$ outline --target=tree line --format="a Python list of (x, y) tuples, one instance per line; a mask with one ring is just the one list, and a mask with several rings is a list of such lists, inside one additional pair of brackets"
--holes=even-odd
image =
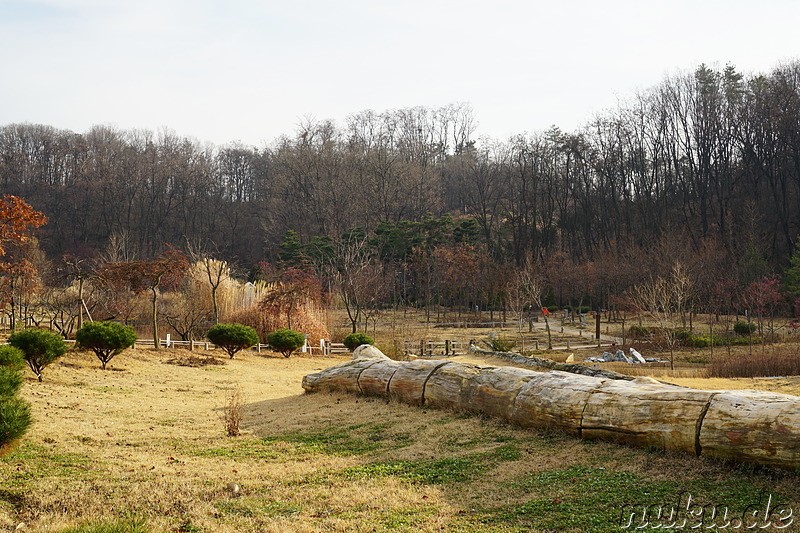
[(677, 262), (687, 268), (705, 298), (720, 281), (742, 288), (786, 269), (800, 228), (800, 62), (794, 61), (764, 74), (744, 75), (730, 65), (720, 69), (701, 65), (693, 72), (672, 76), (569, 133), (556, 127), (503, 140), (477, 137), (477, 120), (468, 105), (355, 113), (342, 125), (315, 120), (263, 147), (204, 145), (171, 132), (123, 131), (101, 125), (81, 134), (30, 123), (0, 127), (0, 181), (3, 193), (21, 196), (51, 220), (39, 237), (47, 256), (106, 257), (110, 262), (155, 257), (167, 243), (184, 248), (191, 242), (213, 247), (221, 258), (257, 276), (260, 261), (313, 270), (329, 287), (353, 285), (343, 301), (358, 310), (397, 302), (506, 308), (512, 297), (498, 287), (535, 264), (546, 280), (545, 301), (608, 307), (614, 296), (654, 276), (667, 275)]

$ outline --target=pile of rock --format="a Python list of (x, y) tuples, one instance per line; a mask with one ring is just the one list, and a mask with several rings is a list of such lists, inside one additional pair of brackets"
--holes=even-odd
[(630, 357), (626, 356), (624, 352), (619, 348), (613, 355), (609, 352), (605, 352), (599, 357), (590, 357), (585, 360), (585, 362), (601, 363), (604, 362), (622, 362), (632, 364), (660, 362), (660, 358), (644, 358), (638, 351), (631, 347), (630, 350)]

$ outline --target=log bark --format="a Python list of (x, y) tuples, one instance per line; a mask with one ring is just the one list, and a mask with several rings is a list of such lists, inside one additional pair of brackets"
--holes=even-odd
[(406, 403), (485, 413), (524, 427), (558, 428), (581, 438), (605, 440), (643, 447), (655, 447), (694, 454), (790, 468), (800, 467), (800, 397), (749, 390), (733, 391), (706, 391), (661, 383), (651, 378), (615, 379), (554, 370), (540, 372), (512, 367), (495, 367), (444, 361), (418, 360), (407, 362), (392, 361), (372, 346), (362, 346), (355, 351), (353, 360), (304, 377), (302, 386), (307, 392), (338, 391), (390, 397)]

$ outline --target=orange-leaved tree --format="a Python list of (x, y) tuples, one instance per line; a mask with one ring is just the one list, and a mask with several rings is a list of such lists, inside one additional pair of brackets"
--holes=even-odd
[[(46, 216), (35, 210), (21, 198), (15, 196), (7, 195), (0, 198), (0, 256), (5, 256), (6, 248), (9, 244), (16, 245), (29, 242), (31, 230), (39, 227), (47, 222)], [(16, 297), (23, 292), (35, 290), (38, 274), (32, 263), (25, 258), (17, 257), (7, 261), (0, 261), (0, 308), (4, 308), (6, 303), (10, 303), (11, 328), (13, 333), (16, 325), (15, 318)]]
[(48, 220), (45, 215), (35, 210), (21, 198), (15, 196), (7, 195), (0, 198), (0, 256), (5, 254), (4, 244), (10, 242), (27, 242), (30, 236), (30, 230), (44, 225)]
[[(9, 346), (0, 346), (0, 457), (10, 452), (14, 444), (25, 432), (31, 423), (29, 404), (17, 396), (22, 381), (19, 371), (23, 363), (23, 353)], [(46, 223), (47, 219), (43, 214), (36, 211), (20, 198), (6, 195), (0, 198), (0, 256), (5, 255), (5, 245), (11, 243), (23, 243), (28, 240), (30, 230)], [(27, 259), (22, 262), (0, 262), (0, 291), (7, 286), (9, 294), (14, 294), (14, 285), (20, 277), (26, 279), (31, 277), (29, 270), (33, 266), (28, 264)], [(0, 294), (0, 306), (4, 305), (4, 297)], [(14, 314), (12, 311), (12, 325)]]

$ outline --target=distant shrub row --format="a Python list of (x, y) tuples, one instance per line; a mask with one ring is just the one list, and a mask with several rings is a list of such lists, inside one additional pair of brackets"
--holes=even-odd
[[(735, 322), (733, 329), (737, 336), (723, 335), (696, 334), (687, 329), (679, 329), (672, 331), (672, 335), (681, 345), (698, 348), (705, 348), (714, 345), (726, 346), (747, 345), (751, 342), (750, 336), (756, 331), (756, 324), (745, 322)], [(628, 337), (632, 339), (643, 339), (662, 331), (657, 328), (649, 328), (645, 326), (633, 325), (628, 328)], [(752, 339), (752, 342), (759, 342), (759, 339)]]
[(577, 307), (569, 306), (562, 306), (552, 305), (545, 308), (551, 312), (557, 312), (566, 310), (570, 312), (575, 312), (585, 314), (591, 312), (592, 308), (589, 306), (583, 306)]

